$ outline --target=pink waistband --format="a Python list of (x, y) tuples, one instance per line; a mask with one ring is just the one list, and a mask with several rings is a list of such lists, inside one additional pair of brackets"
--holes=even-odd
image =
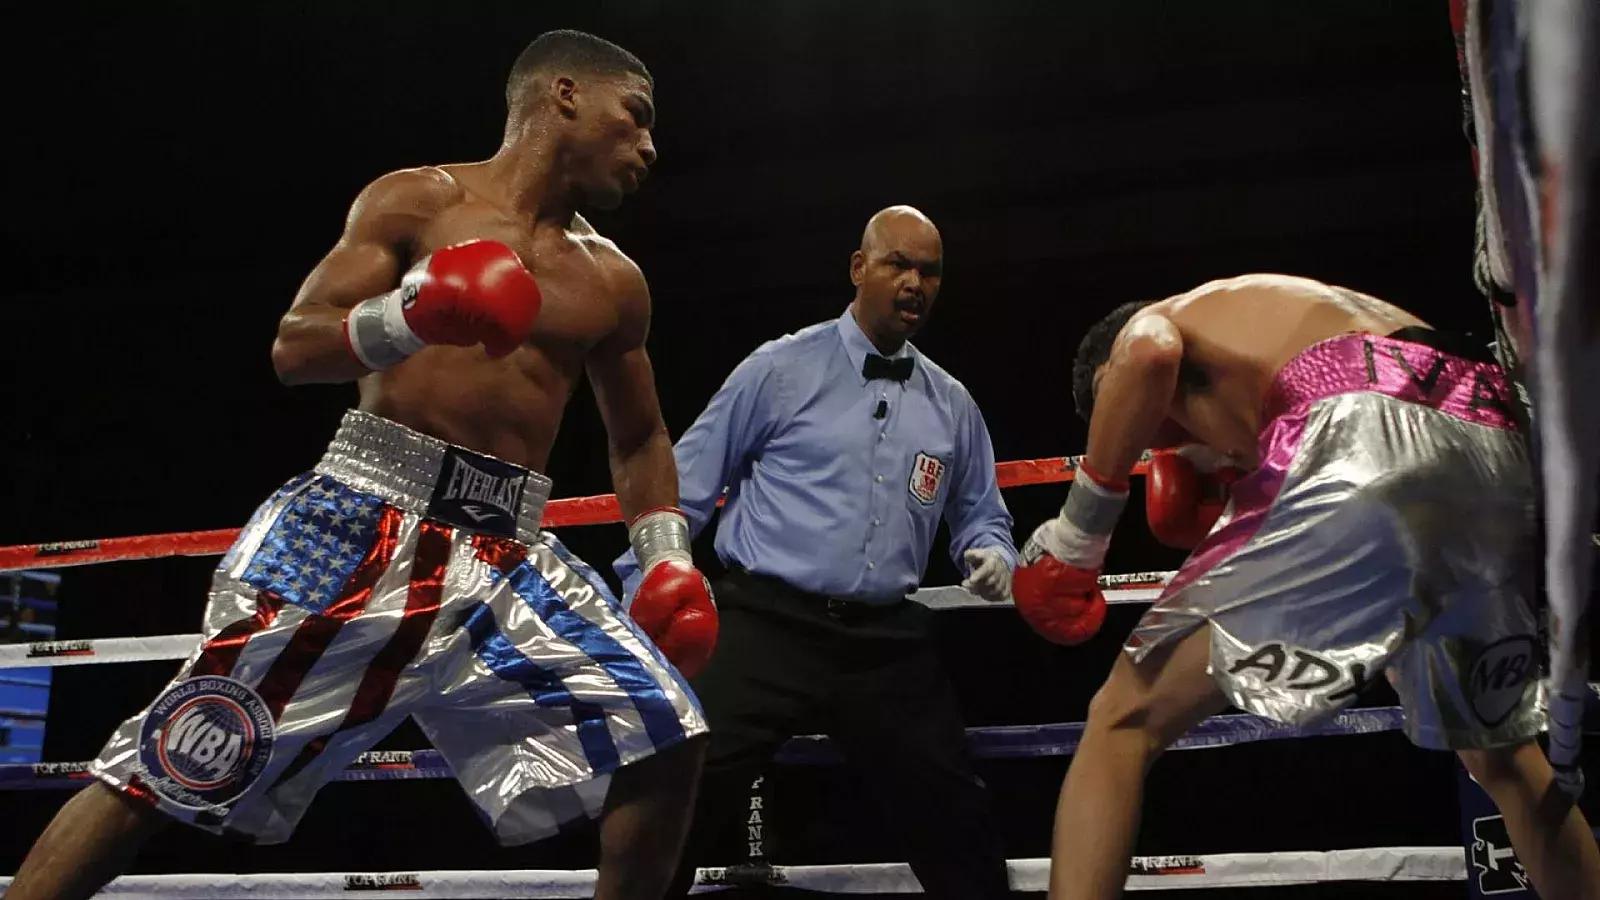
[(1513, 395), (1503, 371), (1498, 365), (1468, 360), (1423, 344), (1364, 333), (1348, 333), (1316, 343), (1289, 361), (1277, 374), (1265, 400), (1264, 420), (1268, 422), (1321, 399), (1351, 392), (1373, 392), (1437, 409), (1463, 420), (1497, 428), (1517, 430), (1512, 411)]

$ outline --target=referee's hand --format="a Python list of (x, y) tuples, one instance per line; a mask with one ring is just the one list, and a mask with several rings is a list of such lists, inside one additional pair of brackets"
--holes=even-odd
[(968, 550), (962, 555), (969, 571), (961, 586), (974, 595), (991, 602), (1003, 602), (1012, 600), (1011, 590), (1013, 571), (1005, 557), (998, 551), (992, 548), (977, 548)]

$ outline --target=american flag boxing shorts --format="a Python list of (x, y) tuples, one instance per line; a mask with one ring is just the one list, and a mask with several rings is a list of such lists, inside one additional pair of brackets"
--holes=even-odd
[(201, 645), (156, 699), (116, 730), (91, 767), (97, 778), (199, 828), (264, 844), (287, 841), (317, 791), (410, 714), (442, 756), (501, 843), (510, 845), (543, 838), (601, 809), (611, 772), (707, 730), (701, 710), (686, 681), (623, 611), (598, 574), (538, 526), (552, 484), (538, 473), (451, 445), (371, 414), (350, 410), (318, 466), (288, 482), (258, 509), (215, 570)]

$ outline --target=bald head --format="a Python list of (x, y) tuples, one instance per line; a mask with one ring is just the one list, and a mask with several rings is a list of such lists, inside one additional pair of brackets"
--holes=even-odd
[(916, 332), (925, 320), (937, 296), (942, 278), (942, 241), (936, 227), (927, 216), (910, 206), (898, 205), (881, 210), (871, 217), (863, 232), (860, 248), (851, 255), (851, 282), (856, 286), (855, 315), (864, 332), (882, 352), (893, 353)]
[(929, 218), (919, 210), (907, 205), (894, 205), (878, 211), (868, 221), (863, 233), (860, 250), (869, 256), (874, 252), (883, 248), (913, 241), (930, 245), (936, 255), (942, 255), (942, 242), (937, 229)]

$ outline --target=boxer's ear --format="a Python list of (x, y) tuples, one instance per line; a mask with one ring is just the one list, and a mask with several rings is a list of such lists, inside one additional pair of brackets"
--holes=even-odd
[(551, 79), (549, 88), (551, 99), (557, 110), (561, 115), (567, 118), (575, 118), (577, 114), (577, 85), (571, 77), (560, 76)]

